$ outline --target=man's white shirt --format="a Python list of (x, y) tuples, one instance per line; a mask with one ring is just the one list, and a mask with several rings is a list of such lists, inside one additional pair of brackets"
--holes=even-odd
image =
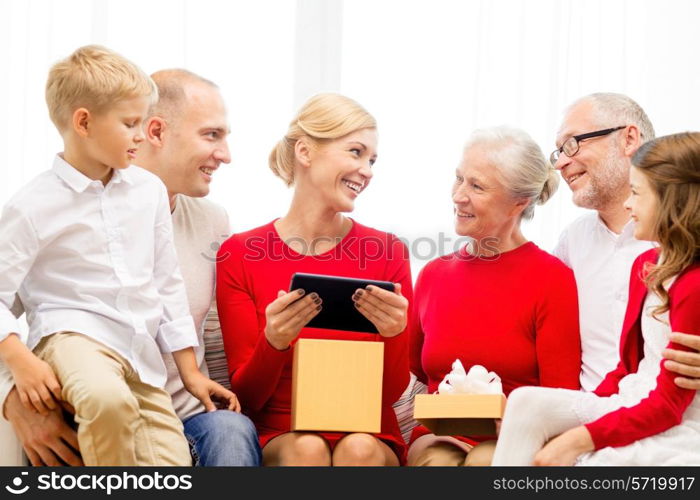
[(611, 231), (600, 218), (596, 211), (581, 217), (569, 225), (563, 232), (553, 253), (574, 271), (578, 290), (582, 359), (581, 385), (584, 390), (593, 391), (607, 374), (619, 363), (619, 348), (621, 332), (627, 305), (631, 268), (636, 257), (653, 246), (651, 242), (635, 240), (633, 220), (627, 223), (619, 235)]

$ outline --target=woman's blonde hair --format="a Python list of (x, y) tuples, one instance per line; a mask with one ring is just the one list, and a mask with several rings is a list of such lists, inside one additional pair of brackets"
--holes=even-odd
[(358, 130), (369, 128), (376, 128), (376, 120), (363, 107), (350, 98), (335, 93), (323, 93), (310, 98), (302, 107), (295, 118), (291, 121), (287, 133), (276, 145), (271, 152), (269, 158), (269, 165), (274, 174), (281, 178), (289, 186), (294, 184), (295, 145), (299, 139), (306, 138), (317, 145), (342, 137)]
[(646, 286), (661, 297), (663, 303), (652, 312), (655, 317), (669, 310), (670, 302), (668, 293), (664, 286), (668, 279), (678, 275), (685, 269), (700, 259), (700, 132), (686, 132), (665, 136), (648, 142), (641, 146), (633, 158), (633, 164), (646, 178), (659, 200), (656, 220), (654, 226), (654, 234), (661, 247), (661, 258), (658, 264), (649, 266), (645, 278)]
[(72, 114), (77, 108), (84, 107), (95, 113), (103, 112), (111, 104), (118, 100), (136, 97), (150, 97), (152, 105), (158, 98), (157, 88), (152, 79), (133, 63), (120, 55), (104, 47), (96, 45), (88, 45), (78, 49), (69, 56), (53, 65), (49, 72), (45, 94), (51, 120), (61, 132), (68, 126)]

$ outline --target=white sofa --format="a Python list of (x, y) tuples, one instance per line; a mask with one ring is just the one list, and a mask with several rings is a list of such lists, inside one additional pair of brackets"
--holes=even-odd
[(14, 432), (10, 423), (0, 416), (0, 466), (21, 466), (27, 464), (22, 448)]

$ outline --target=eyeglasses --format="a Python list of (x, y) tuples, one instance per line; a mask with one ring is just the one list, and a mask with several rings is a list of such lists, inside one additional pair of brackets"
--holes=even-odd
[(550, 156), (550, 162), (554, 166), (563, 152), (568, 157), (573, 157), (579, 152), (580, 146), (580, 142), (587, 139), (604, 136), (610, 134), (615, 131), (620, 130), (626, 127), (626, 125), (613, 128), (610, 128), (578, 135), (570, 137), (563, 143), (561, 147), (553, 151)]

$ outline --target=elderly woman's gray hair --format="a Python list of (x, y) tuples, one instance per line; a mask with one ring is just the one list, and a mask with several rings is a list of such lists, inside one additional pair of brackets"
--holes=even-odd
[(499, 178), (514, 199), (529, 199), (529, 204), (522, 213), (521, 218), (530, 220), (534, 214), (534, 206), (543, 204), (555, 193), (559, 183), (559, 176), (546, 159), (537, 143), (525, 132), (519, 129), (506, 126), (475, 130), (465, 144), (464, 151), (477, 146), (483, 149), (490, 163), (496, 170)]

